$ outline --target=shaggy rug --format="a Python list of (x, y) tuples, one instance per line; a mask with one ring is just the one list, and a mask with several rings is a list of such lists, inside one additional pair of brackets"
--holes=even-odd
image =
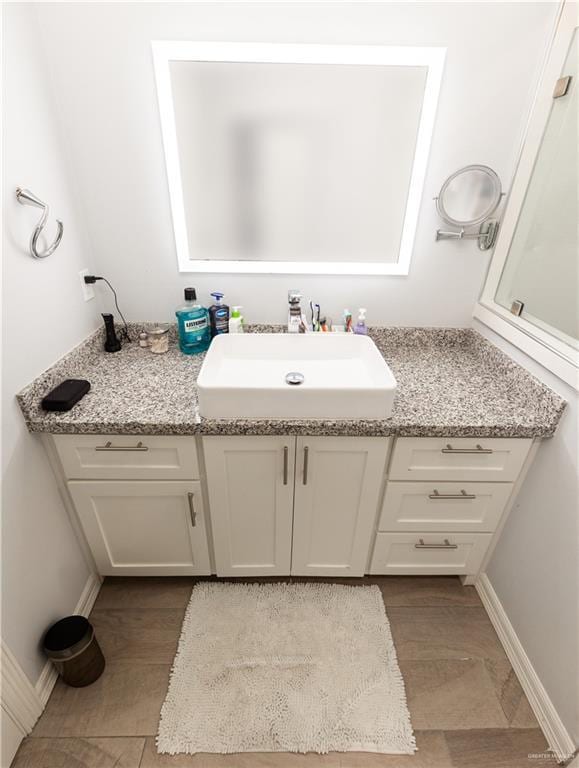
[(358, 751), (412, 755), (416, 747), (406, 702), (404, 686), (379, 588), (318, 583), (263, 584), (200, 583), (195, 586), (185, 617), (165, 702), (162, 707), (157, 744), (159, 753), (307, 752)]

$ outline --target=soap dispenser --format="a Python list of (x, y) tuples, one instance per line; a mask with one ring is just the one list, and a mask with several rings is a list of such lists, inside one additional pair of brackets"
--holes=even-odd
[(215, 303), (209, 307), (209, 314), (211, 330), (211, 337), (229, 332), (229, 307), (225, 304), (222, 303), (222, 301), (224, 294), (220, 292), (214, 292), (210, 295), (215, 299)]
[(354, 333), (360, 335), (367, 335), (366, 314), (367, 310), (364, 308), (360, 308), (358, 317), (356, 325), (354, 329)]

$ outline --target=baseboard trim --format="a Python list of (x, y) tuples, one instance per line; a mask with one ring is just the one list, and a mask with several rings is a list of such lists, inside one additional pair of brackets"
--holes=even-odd
[(2, 639), (1, 648), (1, 660), (2, 664), (1, 677), (2, 681), (1, 698), (2, 706), (20, 730), (24, 733), (30, 732), (43, 709), (33, 686), (5, 642)]
[(478, 593), (509, 660), (550, 747), (560, 763), (573, 757), (576, 747), (564, 725), (522, 645), (487, 575), (482, 573), (475, 585)]
[[(98, 595), (102, 582), (101, 578), (93, 572), (89, 577), (82, 592), (74, 612), (75, 615), (81, 615), (87, 617), (90, 613)], [(59, 675), (51, 661), (47, 661), (34, 688), (39, 699), (43, 710), (44, 709)]]
[(75, 615), (80, 615), (88, 617), (93, 607), (102, 585), (102, 578), (95, 573), (91, 573), (89, 577), (77, 604), (75, 611)]

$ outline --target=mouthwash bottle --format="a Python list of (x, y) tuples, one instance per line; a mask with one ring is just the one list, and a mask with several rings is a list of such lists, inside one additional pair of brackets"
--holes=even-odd
[(229, 332), (229, 307), (225, 304), (222, 303), (222, 301), (224, 294), (219, 292), (214, 292), (210, 295), (215, 299), (215, 304), (209, 307), (209, 312), (211, 332), (211, 337)]
[(181, 352), (188, 355), (200, 353), (208, 349), (211, 339), (209, 317), (208, 312), (204, 307), (197, 303), (195, 288), (189, 287), (184, 290), (185, 303), (176, 309), (176, 314), (178, 325), (179, 344)]

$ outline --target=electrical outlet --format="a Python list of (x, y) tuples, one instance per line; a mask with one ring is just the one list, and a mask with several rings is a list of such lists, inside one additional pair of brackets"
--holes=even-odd
[(85, 302), (95, 298), (94, 284), (87, 284), (84, 280), (84, 276), (91, 274), (89, 269), (84, 269), (79, 272), (79, 277), (81, 284), (83, 297)]

